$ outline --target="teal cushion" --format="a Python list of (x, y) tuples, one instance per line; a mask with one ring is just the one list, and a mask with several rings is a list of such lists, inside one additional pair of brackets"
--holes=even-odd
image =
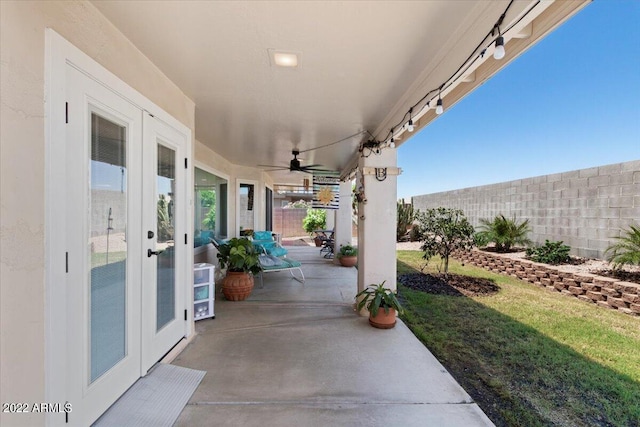
[(284, 259), (284, 260), (290, 268), (296, 268), (301, 266), (301, 262), (294, 260), (293, 260), (289, 258)]
[(289, 252), (284, 248), (275, 246), (277, 247), (269, 248), (267, 248), (267, 252), (271, 255), (276, 257), (280, 257), (285, 255)]
[(262, 240), (273, 241), (272, 232), (270, 231), (254, 231), (254, 237), (253, 235), (254, 240), (258, 240), (258, 241)]

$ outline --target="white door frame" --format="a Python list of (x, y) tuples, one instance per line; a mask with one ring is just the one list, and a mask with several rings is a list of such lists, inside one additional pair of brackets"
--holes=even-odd
[(262, 189), (263, 196), (262, 197), (262, 220), (264, 224), (264, 230), (273, 232), (273, 230), (267, 230), (266, 223), (266, 212), (267, 208), (266, 197), (266, 188), (271, 189), (272, 200), (271, 207), (272, 213), (271, 211), (272, 229), (273, 227), (273, 210), (274, 206), (273, 203), (275, 199), (274, 194), (274, 184), (265, 183)]
[[(259, 181), (239, 178), (237, 178), (236, 181), (236, 204), (235, 202), (236, 221), (234, 233), (230, 235), (239, 237), (240, 217), (240, 185), (243, 184), (254, 185), (254, 226), (254, 230), (260, 230), (261, 224), (260, 219), (258, 205), (262, 211), (262, 204), (264, 199), (263, 195), (264, 191), (260, 190)], [(256, 204), (256, 196), (261, 199)]]
[[(65, 203), (59, 202), (65, 198), (65, 188), (59, 183), (64, 182), (66, 174), (66, 102), (67, 82), (65, 78), (67, 63), (73, 66), (127, 100), (185, 135), (188, 142), (185, 155), (190, 165), (192, 161), (192, 135), (191, 130), (81, 51), (53, 30), (47, 27), (45, 35), (45, 221), (45, 391), (44, 400), (48, 402), (65, 402), (67, 372), (59, 367), (65, 366), (68, 354), (66, 349), (67, 333), (66, 317), (67, 307), (66, 295), (67, 291), (66, 274), (67, 258), (65, 221), (67, 216)], [(191, 287), (187, 282), (184, 287), (186, 308), (190, 308), (185, 333), (189, 338), (194, 332), (192, 307), (193, 299)], [(47, 425), (65, 425), (64, 414), (48, 413), (46, 420)], [(193, 228), (193, 195), (188, 193), (187, 231)], [(193, 261), (193, 250), (187, 250), (184, 268), (186, 277), (191, 277)], [(193, 188), (192, 167), (187, 172), (186, 187)]]

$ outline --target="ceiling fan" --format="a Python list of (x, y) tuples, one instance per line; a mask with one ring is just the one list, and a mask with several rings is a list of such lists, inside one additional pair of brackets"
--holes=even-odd
[(296, 158), (300, 154), (299, 150), (294, 149), (291, 154), (295, 157), (289, 161), (289, 166), (263, 165), (257, 165), (261, 167), (266, 167), (273, 168), (266, 171), (288, 170), (292, 172), (302, 172), (306, 173), (323, 172), (334, 172), (326, 169), (322, 169), (322, 165), (314, 164), (306, 166), (302, 166), (300, 159)]

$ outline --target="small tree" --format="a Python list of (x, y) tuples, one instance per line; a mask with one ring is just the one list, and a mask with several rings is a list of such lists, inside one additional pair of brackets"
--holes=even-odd
[(326, 225), (326, 210), (322, 209), (307, 209), (307, 216), (303, 220), (303, 229), (311, 235), (314, 230), (321, 229), (325, 229)]
[(605, 254), (607, 256), (607, 260), (613, 264), (614, 269), (618, 269), (625, 265), (640, 265), (640, 227), (632, 225), (630, 225), (628, 230), (623, 230), (623, 235), (615, 238), (617, 242), (611, 245), (606, 249)]
[(441, 208), (429, 209), (424, 212), (417, 212), (416, 217), (420, 224), (420, 230), (423, 236), (424, 242), (421, 248), (424, 252), (423, 259), (428, 260), (436, 255), (440, 256), (444, 273), (448, 273), (449, 262), (449, 258), (452, 253), (457, 250), (470, 250), (473, 246), (473, 238), (474, 228), (468, 221), (462, 211), (458, 209)]

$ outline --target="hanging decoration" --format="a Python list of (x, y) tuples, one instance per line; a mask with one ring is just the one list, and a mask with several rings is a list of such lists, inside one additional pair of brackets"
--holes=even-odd
[(317, 175), (313, 174), (313, 191), (312, 208), (317, 209), (328, 209), (335, 210), (339, 209), (339, 189), (340, 179), (338, 175)]

